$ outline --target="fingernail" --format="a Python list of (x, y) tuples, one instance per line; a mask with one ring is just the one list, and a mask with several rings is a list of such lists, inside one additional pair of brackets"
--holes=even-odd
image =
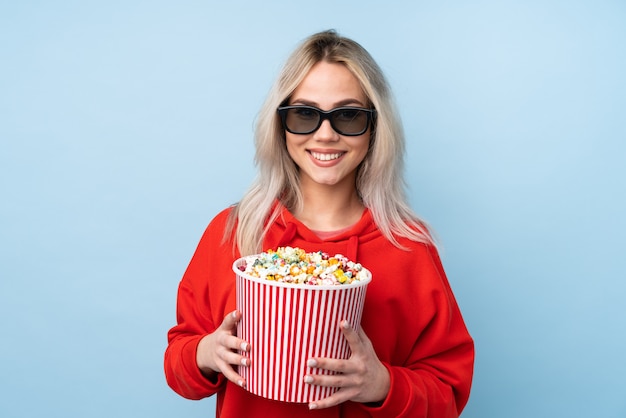
[(233, 311), (232, 313), (232, 317), (236, 319), (237, 315), (237, 311)]
[(247, 357), (246, 359), (245, 357), (241, 359), (241, 365), (245, 366), (249, 365), (247, 364), (248, 362)]
[(245, 342), (241, 343), (241, 347), (240, 345), (242, 351), (247, 351), (248, 349), (248, 344)]
[(317, 404), (313, 403), (310, 403), (308, 406), (310, 410), (317, 409)]
[(307, 366), (310, 367), (316, 367), (317, 365), (317, 361), (313, 359), (309, 359), (307, 362)]
[(347, 321), (343, 321), (342, 325), (344, 329), (350, 329), (351, 327), (350, 323)]
[(313, 378), (311, 376), (307, 375), (304, 378), (304, 382), (307, 383), (313, 383)]
[(239, 380), (238, 383), (239, 386), (242, 387), (243, 387), (243, 380)]

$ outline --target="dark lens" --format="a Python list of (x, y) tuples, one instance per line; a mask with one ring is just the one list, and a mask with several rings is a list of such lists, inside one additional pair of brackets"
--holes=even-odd
[(364, 111), (356, 109), (338, 109), (332, 113), (332, 120), (335, 128), (338, 132), (349, 135), (352, 134), (359, 134), (364, 132), (367, 128), (367, 113)]
[(286, 125), (291, 132), (298, 133), (307, 133), (313, 130), (317, 127), (320, 117), (318, 112), (311, 108), (303, 107), (293, 108), (288, 110), (286, 118)]

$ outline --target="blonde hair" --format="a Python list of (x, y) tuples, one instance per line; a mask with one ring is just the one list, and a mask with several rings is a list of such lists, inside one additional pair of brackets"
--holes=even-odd
[(289, 57), (259, 112), (255, 133), (255, 162), (258, 168), (258, 175), (248, 191), (233, 209), (227, 230), (235, 234), (235, 243), (243, 256), (262, 251), (263, 238), (281, 210), (273, 205), (277, 198), (291, 211), (304, 204), (299, 183), (298, 168), (289, 155), (285, 143), (285, 135), (276, 109), (287, 100), (315, 64), (322, 61), (344, 64), (359, 81), (372, 107), (377, 110), (375, 126), (371, 133), (370, 148), (364, 160), (358, 168), (356, 187), (363, 204), (371, 211), (375, 223), (385, 237), (395, 245), (402, 248), (397, 238), (404, 237), (414, 241), (433, 244), (433, 240), (424, 222), (415, 215), (407, 203), (403, 173), (405, 145), (403, 131), (389, 86), (382, 71), (367, 51), (353, 40), (340, 36), (333, 29), (312, 35), (302, 42)]

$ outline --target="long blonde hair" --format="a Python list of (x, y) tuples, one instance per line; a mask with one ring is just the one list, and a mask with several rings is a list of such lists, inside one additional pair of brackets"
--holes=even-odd
[(289, 57), (259, 112), (255, 133), (255, 162), (258, 168), (258, 175), (251, 187), (232, 211), (228, 231), (235, 234), (235, 243), (243, 256), (262, 251), (262, 243), (266, 232), (278, 215), (280, 209), (273, 205), (277, 198), (291, 211), (301, 206), (303, 201), (299, 183), (298, 168), (289, 155), (285, 143), (285, 135), (276, 109), (287, 100), (315, 64), (321, 61), (344, 64), (359, 81), (372, 107), (377, 110), (375, 127), (372, 131), (369, 151), (358, 169), (356, 187), (363, 204), (371, 211), (375, 223), (385, 237), (395, 245), (402, 248), (397, 239), (403, 237), (419, 242), (432, 244), (433, 240), (424, 222), (415, 215), (407, 203), (403, 173), (405, 145), (403, 131), (389, 86), (380, 68), (367, 51), (353, 40), (340, 36), (333, 29), (312, 35), (302, 42)]

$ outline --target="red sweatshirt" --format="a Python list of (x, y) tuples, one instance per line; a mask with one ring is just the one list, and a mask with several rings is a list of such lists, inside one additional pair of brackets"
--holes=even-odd
[(404, 239), (399, 242), (410, 251), (399, 249), (387, 240), (376, 227), (369, 210), (365, 211), (360, 221), (347, 231), (324, 241), (284, 209), (281, 216), (270, 229), (264, 241), (263, 250), (289, 245), (302, 248), (308, 252), (321, 250), (333, 255), (339, 253), (362, 264), (372, 272), (372, 281), (368, 286), (361, 326), (371, 341), (380, 360), (390, 372), (391, 387), (386, 399), (380, 406), (348, 402), (332, 408), (309, 411), (306, 404), (293, 404), (270, 400), (253, 395), (229, 381), (220, 373), (213, 382), (203, 376), (196, 365), (196, 348), (201, 338), (215, 330), (227, 314), (236, 308), (235, 291), (235, 275), (231, 269), (232, 263), (240, 254), (233, 254), (232, 242), (222, 243), (229, 208), (215, 217), (206, 230), (179, 285), (177, 305), (177, 324), (168, 333), (169, 344), (165, 354), (165, 372), (168, 383), (175, 391), (186, 398), (199, 399), (217, 394), (217, 418), (254, 417), (381, 417), (420, 417), (439, 418), (458, 417), (468, 400), (473, 371), (474, 347), (446, 277), (436, 250), (430, 246)]

